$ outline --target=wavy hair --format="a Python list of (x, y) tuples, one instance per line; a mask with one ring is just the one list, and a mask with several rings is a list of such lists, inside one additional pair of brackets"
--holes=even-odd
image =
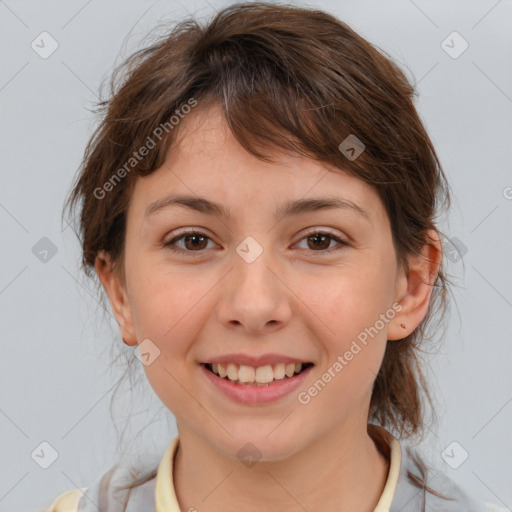
[[(202, 24), (191, 17), (173, 24), (149, 46), (135, 52), (113, 71), (109, 97), (96, 104), (101, 119), (85, 150), (84, 157), (66, 206), (79, 223), (75, 231), (81, 242), (83, 271), (91, 278), (99, 251), (107, 251), (124, 280), (124, 245), (127, 208), (135, 180), (160, 168), (183, 123), (170, 127), (170, 119), (196, 100), (196, 109), (218, 104), (233, 135), (246, 150), (261, 160), (272, 162), (267, 148), (304, 156), (331, 168), (344, 171), (374, 187), (389, 216), (398, 265), (407, 266), (407, 255), (418, 255), (427, 242), (426, 231), (436, 228), (436, 215), (450, 204), (449, 187), (432, 143), (413, 104), (418, 94), (403, 72), (384, 51), (366, 41), (345, 23), (321, 10), (283, 4), (260, 2), (239, 3), (228, 6)], [(441, 263), (433, 288), (428, 311), (419, 326), (405, 339), (388, 342), (381, 368), (374, 382), (368, 420), (393, 429), (403, 438), (424, 433), (424, 397), (433, 405), (422, 369), (420, 353), (445, 313), (449, 280)], [(366, 149), (353, 161), (340, 151), (339, 144), (352, 134), (364, 143)], [(128, 170), (126, 164), (138, 149), (147, 145), (150, 137), (156, 146)], [(138, 485), (154, 476), (154, 471), (129, 485)], [(156, 138), (155, 128), (168, 126)], [(112, 185), (100, 200), (107, 182)], [(114, 175), (123, 177), (112, 184)]]

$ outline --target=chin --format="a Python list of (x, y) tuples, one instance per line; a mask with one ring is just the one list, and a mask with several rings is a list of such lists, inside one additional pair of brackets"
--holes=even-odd
[(224, 438), (221, 446), (216, 447), (227, 456), (238, 459), (243, 463), (250, 467), (256, 462), (277, 462), (288, 458), (294, 455), (300, 448), (294, 436), (284, 430), (279, 434), (271, 430), (275, 427), (275, 422), (273, 427), (269, 429), (248, 429), (242, 434), (233, 435), (233, 438)]

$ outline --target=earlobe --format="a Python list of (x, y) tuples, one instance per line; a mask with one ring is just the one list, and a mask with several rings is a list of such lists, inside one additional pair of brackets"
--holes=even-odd
[(400, 340), (411, 334), (421, 322), (427, 313), (433, 288), (437, 277), (442, 260), (442, 248), (438, 233), (434, 230), (429, 230), (425, 237), (425, 243), (419, 255), (412, 255), (407, 258), (408, 268), (402, 269), (397, 279), (396, 294), (395, 300), (401, 304), (402, 309), (388, 325), (388, 340)]
[(106, 292), (110, 302), (113, 313), (119, 325), (122, 337), (125, 344), (132, 346), (137, 345), (137, 341), (133, 327), (133, 322), (130, 305), (128, 299), (125, 286), (119, 274), (114, 268), (109, 254), (104, 251), (100, 251), (96, 257), (95, 266), (96, 273)]

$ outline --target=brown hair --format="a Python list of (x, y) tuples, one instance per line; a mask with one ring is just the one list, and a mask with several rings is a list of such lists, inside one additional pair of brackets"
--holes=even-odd
[[(362, 38), (347, 25), (326, 12), (283, 4), (253, 2), (233, 4), (221, 10), (206, 25), (190, 19), (179, 22), (149, 46), (134, 53), (115, 69), (110, 82), (110, 98), (96, 104), (102, 118), (86, 148), (83, 161), (71, 194), (66, 203), (72, 215), (80, 200), (78, 233), (82, 246), (82, 267), (91, 278), (98, 251), (108, 252), (122, 278), (126, 213), (135, 180), (151, 173), (162, 165), (167, 151), (176, 140), (181, 124), (170, 121), (172, 116), (184, 117), (185, 106), (197, 101), (196, 111), (211, 104), (219, 105), (234, 136), (247, 151), (264, 161), (272, 161), (266, 148), (302, 155), (315, 160), (334, 170), (342, 170), (373, 186), (382, 200), (390, 219), (393, 241), (399, 265), (407, 266), (406, 255), (417, 254), (428, 241), (425, 237), (428, 230), (437, 229), (435, 217), (442, 207), (450, 207), (449, 188), (432, 143), (413, 104), (417, 93), (402, 71), (385, 53)], [(431, 398), (419, 362), (420, 345), (430, 338), (426, 329), (441, 325), (433, 316), (445, 313), (448, 281), (442, 265), (433, 286), (431, 301), (426, 315), (415, 331), (401, 341), (388, 342), (383, 362), (374, 384), (368, 419), (393, 428), (401, 438), (424, 433), (422, 391), (432, 407)], [(349, 159), (338, 147), (351, 133), (364, 143), (365, 149), (356, 159)], [(129, 159), (152, 139), (156, 146), (137, 162)], [(154, 135), (157, 127), (166, 127), (158, 138)]]

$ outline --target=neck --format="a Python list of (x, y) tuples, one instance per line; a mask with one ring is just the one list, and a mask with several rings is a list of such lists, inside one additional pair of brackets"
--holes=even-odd
[(389, 468), (389, 453), (383, 455), (365, 428), (359, 428), (359, 433), (352, 431), (333, 431), (286, 458), (276, 461), (260, 461), (249, 467), (242, 464), (240, 460), (227, 457), (206, 441), (187, 430), (180, 432), (180, 441), (174, 464), (174, 485), (181, 511), (191, 510), (234, 512), (254, 512), (264, 510), (271, 512), (284, 510), (309, 511), (334, 510), (338, 512), (373, 511), (379, 500), (386, 482)]

